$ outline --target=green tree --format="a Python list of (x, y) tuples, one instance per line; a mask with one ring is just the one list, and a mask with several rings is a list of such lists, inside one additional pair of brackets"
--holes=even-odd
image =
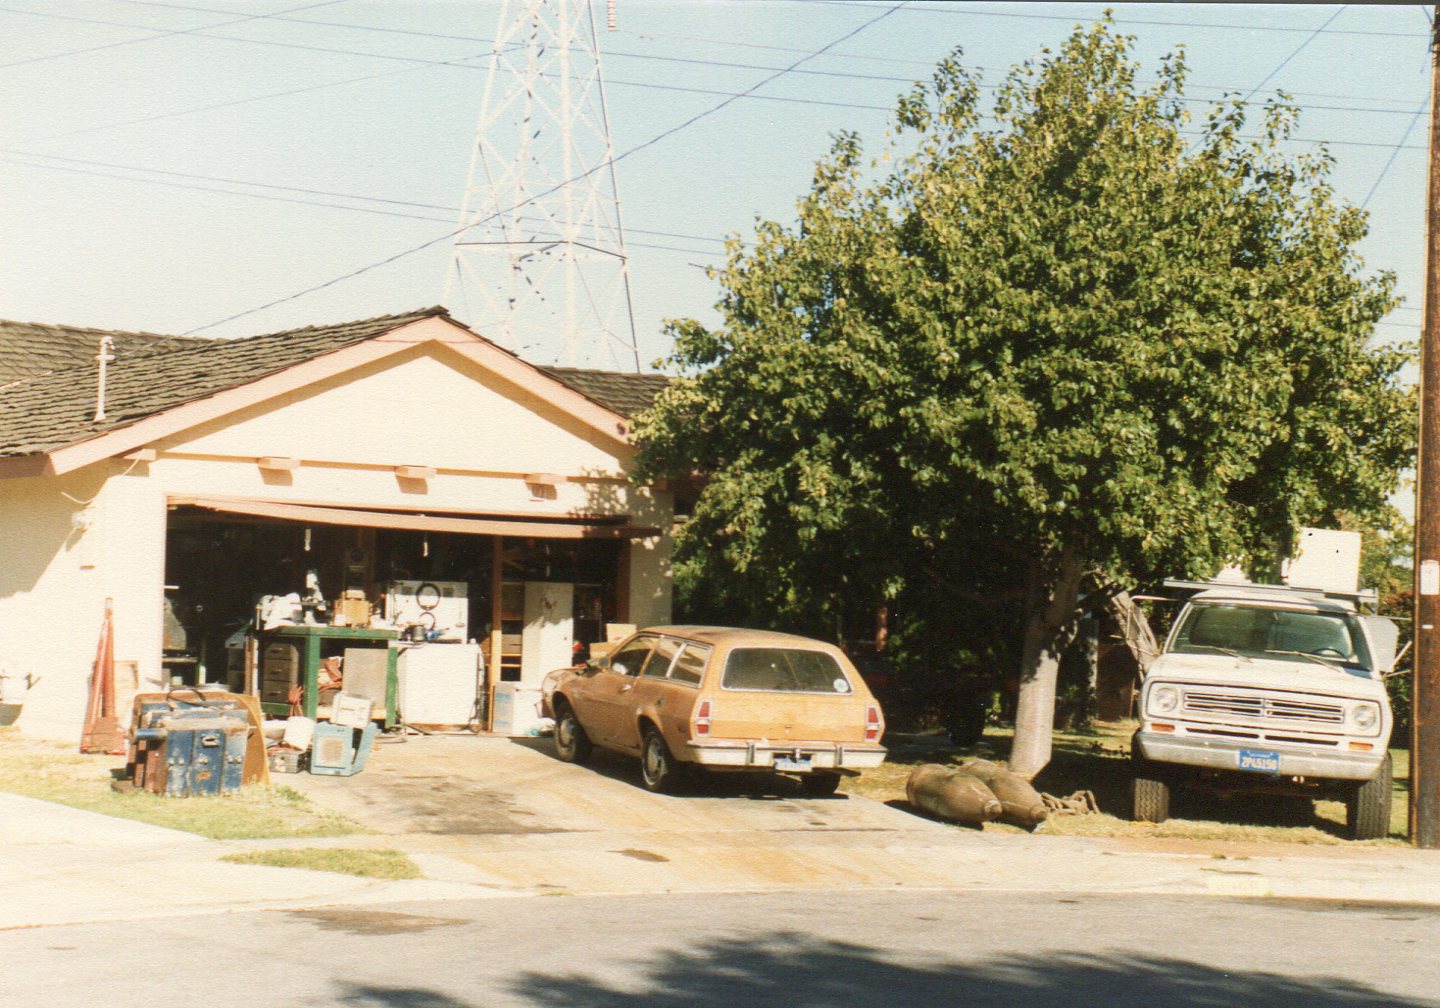
[(1080, 596), (1168, 574), (1209, 575), (1232, 557), (1271, 566), (1288, 553), (1298, 527), (1342, 508), (1362, 516), (1380, 507), (1414, 450), (1413, 396), (1396, 381), (1411, 348), (1371, 346), (1372, 325), (1395, 304), (1391, 275), (1365, 276), (1353, 248), (1366, 232), (1363, 212), (1337, 203), (1327, 183), (1328, 154), (1284, 154), (1297, 114), (1281, 102), (1266, 105), (1256, 139), (1246, 139), (1247, 107), (1237, 102), (1216, 106), (1189, 137), (1182, 56), (1166, 57), (1149, 87), (1139, 86), (1131, 44), (1107, 19), (1009, 72), (988, 106), (957, 52), (899, 101), (891, 139), (880, 159), (866, 164), (858, 136), (839, 135), (790, 227), (759, 220), (751, 248), (732, 242), (719, 280), (721, 325), (672, 322), (673, 363), (683, 374), (639, 426), (643, 462), (654, 475), (698, 466), (711, 476), (679, 548), (691, 577), (730, 581), (734, 597), (783, 619), (812, 618), (846, 592), (891, 599), (919, 591), (989, 599), (1000, 629), (1018, 625), (1019, 687), (1013, 767), (1032, 776), (1048, 762), (1058, 659), (1073, 634)]

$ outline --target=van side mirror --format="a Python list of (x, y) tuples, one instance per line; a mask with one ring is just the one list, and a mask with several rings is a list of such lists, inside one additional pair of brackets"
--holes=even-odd
[(1396, 658), (1399, 633), (1398, 626), (1391, 620), (1385, 617), (1365, 615), (1360, 618), (1365, 627), (1372, 651), (1372, 657), (1377, 673), (1383, 675), (1392, 671)]

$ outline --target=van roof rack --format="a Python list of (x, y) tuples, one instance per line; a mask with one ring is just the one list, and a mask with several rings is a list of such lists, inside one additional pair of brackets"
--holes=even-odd
[(1178, 579), (1167, 579), (1162, 582), (1164, 588), (1188, 596), (1204, 591), (1232, 589), (1239, 592), (1254, 593), (1269, 593), (1347, 601), (1357, 606), (1364, 605), (1378, 606), (1378, 594), (1374, 589), (1347, 592), (1291, 585), (1262, 584), (1237, 581), (1197, 581)]

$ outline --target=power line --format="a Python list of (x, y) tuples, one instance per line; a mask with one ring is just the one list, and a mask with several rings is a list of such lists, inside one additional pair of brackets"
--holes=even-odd
[[(1310, 29), (1285, 25), (1262, 25), (1237, 23), (1154, 20), (1118, 17), (1113, 20), (1116, 25), (1136, 25), (1154, 27), (1182, 27), (1212, 29), (1253, 31), (1300, 32)], [(1085, 16), (1046, 15), (1003, 11), (948, 8), (932, 3), (909, 7), (907, 12), (961, 16), (1054, 21), (1076, 23), (1077, 19), (1086, 20)], [(1341, 29), (1331, 34), (1419, 39), (1430, 37), (1416, 33), (1354, 29)], [(873, 5), (852, 0), (794, 0), (819, 6), (852, 6), (864, 8)]]
[[(457, 207), (261, 182), (84, 159), (63, 157), (1, 147), (0, 153), (12, 155), (5, 159), (8, 163), (41, 170), (50, 170), (250, 198), (432, 221), (450, 221), (459, 211)], [(209, 182), (295, 193), (305, 196), (319, 196), (422, 210), (426, 209), (444, 211), (445, 217), (381, 210), (369, 207), (333, 203), (194, 184), (196, 182)], [(626, 228), (629, 233), (682, 240), (723, 244), (722, 238), (641, 228)], [(144, 178), (125, 172), (138, 172), (170, 177), (167, 179)], [(17, 159), (28, 158), (64, 162), (58, 166)], [(697, 254), (711, 254), (715, 250), (672, 249)], [(638, 247), (662, 248), (662, 246), (646, 245)], [(184, 179), (190, 182), (173, 181), (169, 179)]]
[[(172, 118), (229, 108), (260, 101), (293, 96), (346, 85), (366, 82), (429, 68), (426, 66), (407, 66), (384, 72), (277, 92), (273, 92), (217, 103), (78, 129), (36, 138), (41, 141), (62, 139), (131, 126), (142, 125)], [(462, 61), (479, 57), (461, 57)]]
[[(284, 97), (382, 78), (402, 71), (393, 71), (384, 74), (370, 75), (263, 95), (251, 96), (230, 101), (90, 127), (49, 135), (40, 139), (61, 139), (131, 125), (140, 125), (151, 122), (251, 103), (277, 97)], [(300, 45), (209, 34), (206, 27), (172, 34), (192, 34), (219, 40), (249, 44), (272, 45), (309, 51), (406, 61), (417, 65), (414, 70), (427, 65), (479, 70), (484, 68), (470, 65), (466, 61), (490, 55), (486, 53), (449, 60), (432, 60), (416, 57), (405, 57), (346, 49)], [(857, 109), (865, 111), (889, 111), (890, 107), (849, 102), (771, 95), (744, 95), (755, 100)], [(784, 69), (746, 64), (678, 57), (667, 57), (633, 53), (614, 53), (621, 57), (677, 63), (688, 65), (765, 70), (779, 70)], [(609, 82), (616, 86), (640, 87), (673, 92), (728, 96), (735, 93), (712, 89), (687, 87), (616, 79)], [(793, 73), (878, 81), (911, 82), (910, 78), (797, 69)], [(1408, 109), (1369, 108), (1316, 105), (1300, 105), (1307, 111), (1365, 112), (1375, 114), (1410, 114)], [(37, 12), (13, 11), (17, 13), (125, 27), (142, 27), (124, 23)], [(123, 0), (132, 4), (202, 12), (221, 13), (213, 9), (174, 4), (146, 2), (142, 0)], [(256, 15), (249, 20), (269, 19), (301, 24), (335, 24), (328, 22), (313, 22), (308, 19), (288, 18), (278, 15)], [(1247, 100), (1301, 50), (1297, 49), (1259, 85), (1252, 89)], [(1180, 98), (1184, 102), (1194, 104), (1213, 104), (1204, 98)], [(468, 36), (440, 36), (482, 41), (486, 40)], [(1390, 146), (1385, 144), (1355, 143), (1360, 146)], [(981, 85), (983, 89), (994, 90), (997, 85)], [(1317, 29), (1300, 49), (1319, 33)], [(1349, 100), (1363, 100), (1345, 96), (1332, 96)], [(429, 36), (437, 33), (415, 33)], [(1354, 142), (1330, 141), (1337, 144)], [(347, 28), (360, 26), (340, 25)]]
[[(805, 74), (818, 74), (824, 72), (798, 69), (799, 64), (823, 54), (834, 54), (833, 47), (826, 47), (826, 49), (807, 54), (806, 59), (798, 61), (787, 68), (774, 68), (777, 72), (770, 78), (743, 92), (736, 92), (714, 91), (702, 89), (693, 89), (671, 88), (664, 85), (645, 84), (638, 82), (613, 82), (622, 86), (643, 87), (653, 87), (680, 90), (685, 90), (697, 93), (720, 95), (725, 96), (727, 101), (700, 115), (708, 115), (743, 97), (761, 100), (780, 101), (790, 101), (800, 103), (804, 103), (809, 100), (803, 99), (784, 98), (777, 96), (752, 94), (752, 92), (768, 83), (776, 77), (784, 73)], [(1404, 144), (1404, 137), (1399, 145), (1375, 142), (1353, 141), (1333, 141), (1311, 140), (1300, 138), (1292, 138), (1294, 142), (1313, 143), (1323, 143), (1327, 142), (1337, 145), (1351, 145), (1356, 146), (1383, 147), (1391, 150), (1390, 161), (1387, 165), (1387, 171), (1397, 155), (1400, 149), (1424, 149), (1419, 147)], [(717, 65), (716, 61), (679, 59), (671, 57), (653, 57), (642, 54), (633, 54), (635, 58), (646, 59), (660, 59), (669, 62), (691, 63), (697, 65)], [(676, 130), (683, 129), (695, 120), (693, 119), (679, 125), (673, 130), (624, 153), (620, 157), (627, 157), (652, 144), (657, 142)], [(356, 82), (390, 75), (394, 73), (406, 72), (407, 70), (420, 68), (420, 66), (410, 67), (384, 74), (372, 75), (371, 77), (357, 78), (347, 82), (338, 82), (334, 84), (316, 85), (315, 88), (338, 86), (344, 83)], [(285, 18), (274, 15), (257, 16), (251, 19), (257, 20), (263, 17), (275, 20), (283, 20), (298, 23), (317, 23), (301, 18)], [(862, 106), (851, 103), (834, 102), (827, 104), (840, 105), (838, 106), (889, 111), (888, 107), (870, 106)], [(1395, 113), (1407, 112), (1410, 110), (1388, 109), (1342, 109), (1336, 111), (1396, 112)], [(323, 194), (345, 199), (357, 199), (374, 200), (378, 198), (366, 197), (357, 197), (344, 194)], [(454, 61), (442, 62), (419, 60), (414, 60), (422, 65), (454, 65)], [(234, 184), (258, 186), (269, 185), (264, 183), (247, 183), (240, 180), (221, 180)], [(706, 238), (702, 236), (674, 236), (683, 238), (710, 241), (716, 241), (717, 239)], [(212, 189), (205, 191), (210, 191), (240, 195), (255, 195), (251, 194), (235, 193), (231, 190)], [(748, 64), (726, 64), (720, 63), (719, 65), (740, 68), (748, 68)], [(853, 76), (864, 79), (871, 75), (842, 75), (830, 73), (826, 73), (827, 76)], [(261, 100), (267, 96), (257, 96), (252, 98), (238, 100), (236, 104), (246, 101)], [(1323, 24), (1320, 29), (1312, 32), (1311, 36), (1306, 40), (1306, 44), (1325, 28)], [(255, 40), (235, 39), (228, 39), (224, 36), (212, 36), (230, 41), (248, 42)], [(187, 32), (177, 32), (171, 34), (195, 34), (204, 29), (198, 29)], [(1267, 82), (1285, 64), (1283, 63), (1266, 78)], [(153, 6), (177, 7), (180, 5), (164, 4), (149, 4)], [(134, 169), (127, 166), (117, 166), (127, 170), (137, 170), (150, 171), (150, 169)], [(1298, 49), (1285, 59), (1285, 63), (1293, 58), (1299, 51)], [(880, 16), (885, 16), (900, 8), (893, 7)], [(319, 51), (332, 52), (350, 52), (346, 50), (335, 50), (323, 49)], [(766, 47), (754, 46), (754, 48), (766, 48), (779, 51), (782, 47)], [(345, 209), (366, 209), (346, 206), (340, 206), (334, 208)], [(380, 55), (375, 54), (359, 52), (351, 52), (354, 55)], [(1251, 93), (1252, 94), (1266, 83), (1262, 81)], [(164, 116), (187, 114), (183, 112), (168, 113)], [(394, 260), (392, 258), (375, 265), (382, 265)], [(317, 206), (336, 206), (332, 204), (324, 204), (316, 203)], [(295, 48), (307, 48), (312, 49), (316, 47), (295, 46)], [(1341, 34), (1338, 30), (1330, 32), (1332, 34)], [(1333, 15), (1326, 25), (1330, 24), (1334, 19)], [(1351, 96), (1335, 96), (1348, 99)], [(755, 69), (772, 69), (761, 67), (755, 67)], [(417, 215), (413, 215), (420, 219), (426, 219)], [(209, 109), (201, 109), (196, 111), (206, 111)], [(30, 167), (44, 167), (37, 165), (33, 165)], [(299, 89), (303, 91), (311, 89)], [(34, 156), (44, 156), (42, 155), (30, 155)], [(130, 3), (136, 0), (129, 0)], [(197, 186), (192, 188), (202, 188)], [(411, 254), (407, 252), (401, 254)], [(274, 95), (278, 97), (283, 95)], [(401, 201), (393, 201), (398, 203)]]
[[(249, 15), (217, 24), (191, 29), (180, 29), (162, 32), (135, 39), (130, 39), (76, 50), (40, 55), (0, 65), (0, 70), (8, 68), (77, 55), (82, 55), (160, 39), (172, 38), (176, 36), (198, 34), (213, 29), (265, 18), (272, 15)], [(322, 0), (322, 2), (309, 4), (278, 13), (288, 13), (343, 3), (347, 0)], [(7, 9), (10, 13), (33, 14), (36, 12)]]
[[(1229, 30), (1283, 32), (1298, 33), (1309, 29), (1281, 24), (1260, 24), (1167, 20), (1152, 20), (1120, 17), (1115, 19), (1115, 24), (1154, 27), (1183, 27)], [(1077, 18), (1063, 15), (1047, 15), (990, 10), (959, 9), (932, 3), (907, 8), (907, 13), (943, 14), (958, 16), (1074, 22)], [(271, 19), (296, 23), (307, 23), (360, 30), (379, 31), (462, 41), (486, 41), (472, 36), (421, 32), (362, 25), (346, 22), (325, 22), (304, 18), (283, 17), (277, 14), (264, 16)], [(116, 0), (133, 5), (206, 13), (229, 14), (234, 12), (219, 9), (151, 0)], [(1428, 38), (1428, 34), (1360, 29), (1340, 29), (1331, 34), (1381, 37)], [(873, 10), (878, 4), (847, 2), (843, 0), (794, 0), (803, 3), (807, 2), (817, 6), (851, 6)]]
[(1416, 108), (1399, 141), (1394, 147), (1381, 171), (1361, 204), (1360, 209), (1365, 210), (1394, 163), (1397, 157), (1414, 128), (1425, 112), (1427, 107), (1431, 103), (1428, 94)]
[(1241, 100), (1247, 104), (1255, 94), (1277, 75), (1316, 38), (1321, 34), (1346, 10), (1348, 5), (1340, 5), (1321, 26), (1315, 29), (1258, 84)]
[[(379, 33), (429, 38), (451, 41), (463, 41), (493, 44), (493, 39), (474, 36), (429, 32), (369, 25), (362, 25), (346, 22), (316, 21), (312, 19), (281, 16), (282, 14), (264, 15), (267, 19), (290, 23), (342, 28)], [(152, 0), (113, 0), (135, 6), (154, 7), (193, 12), (227, 14), (232, 12), (217, 9), (188, 5), (156, 2)]]
[[(183, 335), (192, 335), (308, 295), (391, 263), (453, 238), (483, 221), (471, 221), (435, 238), (391, 256), (315, 286), (188, 331)], [(707, 116), (721, 111), (741, 96), (737, 95), (731, 97), (611, 159), (610, 165), (659, 143)], [(819, 56), (877, 23), (901, 8), (907, 0), (903, 0), (882, 13), (792, 64), (792, 68)], [(548, 191), (539, 193), (522, 203), (508, 209), (502, 213), (512, 212), (562, 186), (578, 181), (595, 169), (576, 178), (565, 180)], [(767, 77), (742, 94), (752, 92), (783, 75), (786, 71), (780, 71)]]
[[(344, 55), (428, 65), (451, 65), (453, 61), (440, 61), (419, 57), (402, 56), (376, 52), (308, 45), (263, 39), (229, 36), (215, 33), (214, 29), (247, 21), (270, 19), (281, 20), (271, 15), (254, 15), (232, 22), (177, 31), (85, 49), (53, 54), (8, 64), (0, 64), (0, 69), (65, 56), (76, 55), (153, 39), (186, 35), (234, 43), (322, 53), (332, 55)], [(140, 29), (144, 26), (121, 22), (108, 21), (0, 7), (0, 11), (53, 19), (80, 21), (116, 27)], [(317, 7), (349, 0), (328, 0)]]
[[(313, 46), (223, 35), (208, 34), (216, 25), (174, 32), (169, 34), (187, 34), (235, 43), (274, 46), (339, 55), (348, 55), (409, 62), (418, 64), (480, 70), (485, 68), (466, 66), (464, 61), (490, 55), (489, 51), (475, 56), (446, 60), (437, 60), (350, 49)], [(301, 18), (291, 18), (276, 15), (256, 15), (244, 20), (272, 20), (298, 24), (363, 29), (378, 32), (488, 43), (493, 41), (476, 36), (455, 35), (356, 25), (340, 22), (324, 22)], [(768, 71), (786, 69), (764, 65), (620, 51), (613, 51), (607, 54), (609, 58), (632, 59), (696, 66)], [(797, 76), (818, 76), (844, 79), (909, 84), (914, 83), (916, 77), (805, 69), (796, 69), (790, 72)], [(32, 16), (138, 29), (147, 27), (136, 24), (36, 11), (26, 11), (0, 7), (2, 11)], [(1410, 109), (1301, 104), (1306, 110), (1351, 111), (1403, 114), (1410, 114)], [(645, 36), (654, 38), (676, 37), (711, 43), (786, 52), (810, 52), (802, 49), (679, 36)], [(117, 0), (131, 4), (210, 13), (227, 13), (215, 9), (175, 4), (151, 2), (147, 0)], [(1343, 95), (1297, 92), (1295, 94), (1338, 100), (1369, 101), (1368, 96)], [(1259, 85), (1250, 91), (1251, 97), (1282, 67), (1301, 50), (1297, 49)], [(1191, 85), (1192, 89), (1212, 90), (1229, 93), (1236, 89), (1213, 85)], [(892, 59), (888, 60), (917, 66), (934, 67), (930, 61)], [(1180, 98), (1185, 103), (1208, 104), (1211, 100), (1200, 98)], [(886, 58), (854, 54), (846, 59), (882, 59)], [(1312, 35), (1300, 48), (1304, 48), (1325, 26), (1312, 31)], [(727, 94), (722, 91), (695, 89), (698, 93)], [(977, 65), (969, 69), (985, 72), (986, 67)], [(1329, 34), (1344, 34), (1346, 30), (1332, 29)], [(994, 90), (998, 85), (980, 85), (984, 89)], [(349, 82), (359, 82), (374, 78), (360, 77)], [(262, 100), (263, 95), (239, 101)], [(626, 82), (633, 86), (648, 86), (638, 82)], [(276, 96), (283, 96), (299, 92), (281, 92)], [(208, 111), (208, 106), (193, 111)], [(875, 106), (851, 106), (869, 109)], [(995, 16), (1030, 16), (996, 14)], [(1304, 30), (1286, 28), (1287, 32)], [(844, 107), (846, 103), (832, 102), (837, 105)], [(806, 99), (787, 99), (802, 102)], [(334, 3), (344, 0), (330, 0)], [(337, 85), (318, 85), (322, 87)]]

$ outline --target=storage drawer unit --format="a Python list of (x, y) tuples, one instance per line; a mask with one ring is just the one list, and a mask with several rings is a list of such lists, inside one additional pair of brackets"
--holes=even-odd
[(289, 703), (289, 690), (300, 682), (301, 664), (301, 650), (299, 645), (287, 642), (272, 642), (265, 645), (261, 656), (260, 697), (263, 703)]

